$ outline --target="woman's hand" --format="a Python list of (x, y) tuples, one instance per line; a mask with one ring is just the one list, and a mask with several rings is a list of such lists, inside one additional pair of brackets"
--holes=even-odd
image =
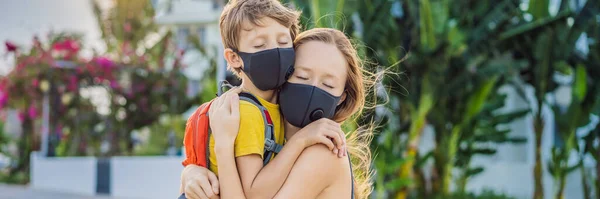
[(218, 179), (215, 174), (206, 168), (191, 164), (184, 168), (181, 175), (181, 179), (182, 187), (187, 199), (219, 199), (219, 183)]
[(239, 104), (239, 98), (238, 94), (242, 91), (241, 87), (237, 87), (231, 89), (213, 101), (209, 110), (209, 114), (210, 126), (212, 133), (212, 135), (215, 139), (215, 145), (225, 145), (233, 147), (236, 138), (239, 130), (240, 121)]
[(344, 132), (341, 129), (341, 125), (331, 120), (326, 118), (322, 118), (309, 124), (305, 127), (298, 131), (289, 141), (293, 141), (300, 142), (305, 148), (317, 144), (323, 144), (327, 146), (333, 153), (338, 155), (338, 157), (346, 156), (346, 141)]

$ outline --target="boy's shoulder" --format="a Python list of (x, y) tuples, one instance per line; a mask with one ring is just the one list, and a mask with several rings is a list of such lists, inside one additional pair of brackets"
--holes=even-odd
[(239, 101), (240, 107), (239, 105), (240, 116), (240, 120), (252, 120), (261, 121), (263, 120), (263, 116), (261, 111), (258, 106), (250, 102), (242, 100)]

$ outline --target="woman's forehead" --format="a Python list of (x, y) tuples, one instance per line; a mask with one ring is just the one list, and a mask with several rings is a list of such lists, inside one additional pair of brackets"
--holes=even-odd
[(316, 72), (326, 73), (336, 77), (340, 77), (346, 75), (347, 69), (347, 62), (345, 58), (338, 48), (334, 45), (318, 41), (311, 41), (302, 44), (296, 48), (296, 70), (302, 70)]

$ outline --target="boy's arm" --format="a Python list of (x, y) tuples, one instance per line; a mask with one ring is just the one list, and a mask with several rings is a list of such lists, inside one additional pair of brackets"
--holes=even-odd
[(219, 177), (222, 184), (220, 188), (222, 189), (221, 196), (222, 199), (246, 199), (245, 195), (238, 173), (236, 166), (234, 151), (234, 142), (221, 145), (217, 144), (215, 147), (215, 151), (218, 162), (219, 170)]

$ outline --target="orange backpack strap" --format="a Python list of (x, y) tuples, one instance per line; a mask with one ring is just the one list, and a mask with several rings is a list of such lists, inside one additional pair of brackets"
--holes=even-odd
[(185, 131), (184, 139), (183, 143), (184, 145), (186, 157), (182, 163), (184, 167), (185, 166), (192, 164), (208, 168), (209, 164), (208, 148), (209, 146), (209, 122), (208, 111), (212, 102), (212, 101), (206, 103), (201, 105), (192, 115), (187, 121)]

